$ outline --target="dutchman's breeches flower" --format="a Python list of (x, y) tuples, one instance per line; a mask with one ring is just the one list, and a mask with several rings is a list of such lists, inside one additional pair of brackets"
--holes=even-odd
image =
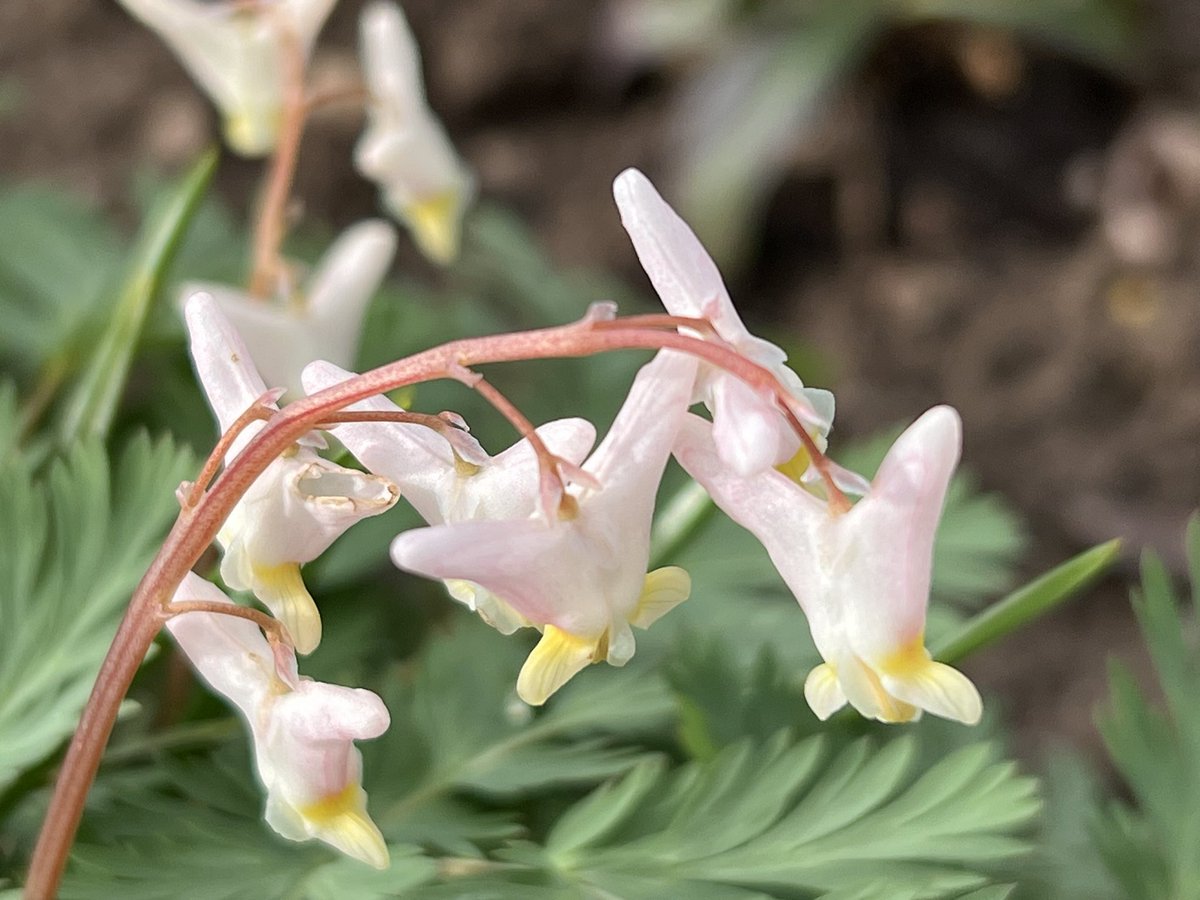
[[(300, 565), (316, 558), (356, 521), (387, 511), (399, 499), (399, 489), (387, 479), (338, 466), (319, 457), (311, 447), (296, 445), (267, 467), (237, 504), (217, 535), (225, 551), (220, 575), (232, 589), (250, 591), (284, 623), (299, 653), (310, 653), (320, 642), (321, 624), (318, 611), (300, 576)], [(245, 346), (211, 296), (199, 292), (186, 300), (185, 311), (196, 370), (223, 432), (243, 414), (268, 394)], [(232, 445), (227, 458), (232, 459), (262, 424), (253, 422)]]
[(482, 586), (542, 631), (542, 638), (523, 666), (517, 685), (518, 695), (529, 704), (540, 705), (576, 673), (594, 661), (622, 665), (632, 657), (636, 645), (630, 626), (646, 628), (689, 595), (690, 581), (685, 571), (673, 566), (647, 573), (650, 528), (656, 490), (691, 395), (696, 369), (695, 359), (665, 350), (640, 371), (608, 435), (581, 469), (600, 486), (571, 485), (556, 518), (549, 522), (536, 513), (519, 519), (462, 522), (412, 530), (399, 535), (392, 544), (392, 556), (399, 567), (430, 577), (464, 580)]
[[(715, 263), (687, 224), (668, 205), (641, 171), (628, 168), (615, 179), (613, 191), (623, 224), (632, 241), (640, 261), (668, 312), (677, 316), (708, 319), (720, 340), (748, 359), (772, 371), (795, 401), (821, 450), (835, 414), (833, 395), (828, 391), (804, 387), (797, 375), (785, 365), (787, 355), (780, 347), (750, 334), (738, 315)], [(713, 436), (722, 460), (738, 474), (747, 477), (790, 462), (800, 472), (808, 466), (800, 439), (780, 411), (775, 396), (762, 393), (728, 372), (702, 365), (695, 399), (705, 403), (713, 415)]]
[(306, 62), (316, 37), (336, 0), (219, 0), (213, 3), (196, 0), (120, 0), (123, 6), (162, 37), (219, 109), (223, 117), (226, 141), (235, 152), (252, 158), (268, 154), (275, 146), (284, 114), (284, 95), (289, 66)]
[[(379, 697), (370, 691), (317, 682), (297, 675), (295, 655), (283, 646), (272, 648), (255, 624), (246, 620), (213, 612), (186, 612), (170, 618), (166, 627), (202, 678), (237, 707), (250, 728), (257, 771), (266, 791), (266, 821), (281, 835), (297, 842), (316, 838), (357, 859), (381, 869), (388, 866), (388, 850), (380, 832), (366, 812), (366, 795), (361, 786), (361, 755), (352, 742), (380, 736), (389, 727), (389, 713)], [(234, 605), (217, 587), (190, 572), (175, 593), (174, 600)]]
[(395, 228), (381, 219), (362, 221), (346, 229), (328, 249), (303, 286), (282, 283), (272, 298), (256, 298), (239, 289), (215, 283), (187, 283), (179, 293), (184, 299), (201, 290), (212, 295), (252, 352), (254, 360), (266, 382), (287, 388), (289, 401), (304, 395), (300, 375), (305, 365), (316, 359), (327, 359), (344, 366), (352, 364), (357, 353), (366, 310), (391, 265), (397, 242)]
[(378, 0), (367, 7), (362, 14), (360, 34), (363, 69), (370, 99), (367, 108), (368, 124), (355, 150), (355, 163), (362, 174), (378, 184), (388, 211), (406, 224), (420, 250), (432, 261), (446, 265), (458, 255), (462, 215), (473, 194), (472, 179), (459, 159), (442, 126), (427, 104), (421, 72), (419, 50), (398, 5)]
[(943, 405), (927, 412), (903, 433), (890, 450), (864, 498), (842, 514), (780, 472), (770, 471), (746, 479), (729, 470), (721, 461), (710, 424), (692, 415), (680, 430), (675, 455), (684, 468), (706, 488), (719, 507), (758, 538), (806, 613), (817, 649), (825, 661), (809, 674), (805, 687), (806, 698), (822, 720), (848, 702), (864, 716), (887, 722), (912, 721), (924, 711), (969, 724), (979, 721), (982, 702), (973, 684), (957, 670), (933, 660), (923, 643), (935, 535), (946, 491), (960, 453), (961, 425), (956, 411)]
[[(400, 422), (362, 422), (337, 425), (330, 430), (367, 469), (390, 480), (430, 526), (474, 520), (506, 520), (526, 518), (536, 513), (540, 497), (539, 459), (529, 439), (523, 439), (496, 456), (491, 456), (466, 432), (449, 425), (444, 436), (423, 425)], [(549, 422), (535, 430), (550, 453), (572, 465), (580, 465), (595, 442), (595, 427), (580, 417)], [(450, 594), (506, 635), (531, 623), (496, 596), (469, 581), (451, 579), (446, 582)], [(311, 394), (346, 380), (354, 374), (322, 360), (306, 367), (303, 380), (306, 390)], [(384, 397), (375, 397), (348, 407), (349, 411), (402, 412), (401, 408)]]

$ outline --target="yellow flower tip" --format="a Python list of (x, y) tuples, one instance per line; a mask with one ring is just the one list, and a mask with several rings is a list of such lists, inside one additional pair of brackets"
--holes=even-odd
[(226, 117), (224, 121), (224, 134), (226, 143), (234, 152), (243, 157), (258, 158), (269, 154), (277, 141), (280, 115), (266, 117), (254, 115), (243, 109)]
[(802, 477), (808, 469), (811, 463), (811, 457), (806, 447), (802, 445), (793, 457), (777, 466), (776, 470), (797, 484), (803, 486)]
[(253, 565), (253, 592), (284, 625), (292, 639), (296, 651), (300, 654), (309, 654), (319, 645), (322, 634), (322, 624), (318, 610), (301, 577), (299, 563), (284, 563), (273, 566)]
[(804, 687), (805, 699), (819, 720), (824, 721), (846, 704), (847, 700), (838, 681), (835, 666), (829, 663), (824, 663), (812, 669), (806, 679)]
[(390, 865), (389, 852), (381, 832), (367, 814), (365, 806), (365, 794), (358, 784), (350, 784), (345, 789), (301, 808), (299, 812), (314, 834), (347, 855), (383, 871)]
[(552, 625), (546, 625), (541, 639), (524, 663), (517, 681), (517, 693), (521, 700), (532, 706), (540, 706), (577, 673), (596, 660), (601, 642), (607, 642), (607, 633), (599, 637), (582, 637), (562, 630)]
[(676, 565), (653, 570), (646, 575), (640, 597), (634, 611), (629, 620), (632, 625), (645, 629), (690, 596), (691, 578), (687, 571)]
[(888, 693), (935, 715), (970, 725), (978, 724), (982, 715), (982, 699), (974, 684), (962, 673), (948, 665), (934, 661), (924, 645), (921, 634), (881, 661), (879, 668), (882, 685)]
[(459, 220), (460, 195), (458, 191), (449, 190), (408, 205), (403, 211), (403, 217), (407, 222), (418, 247), (427, 258), (441, 265), (448, 265), (457, 257), (460, 243)]

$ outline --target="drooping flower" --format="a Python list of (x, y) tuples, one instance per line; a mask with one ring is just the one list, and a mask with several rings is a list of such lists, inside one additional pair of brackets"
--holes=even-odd
[(362, 174), (378, 184), (388, 210), (407, 226), (421, 251), (431, 260), (445, 265), (456, 257), (459, 247), (461, 218), (473, 192), (472, 180), (426, 101), (418, 48), (399, 6), (379, 0), (369, 5), (362, 13), (360, 35), (364, 74), (370, 98), (367, 108), (368, 125), (355, 150), (355, 162)]
[[(770, 370), (807, 413), (818, 447), (822, 450), (835, 410), (831, 392), (806, 387), (785, 363), (787, 355), (780, 347), (750, 334), (738, 315), (715, 263), (687, 224), (674, 212), (640, 171), (628, 168), (614, 181), (614, 196), (624, 224), (640, 260), (669, 314), (710, 320), (720, 338), (744, 357)], [(775, 397), (760, 392), (729, 372), (702, 366), (695, 399), (705, 402), (713, 415), (714, 438), (722, 460), (739, 475), (750, 476), (771, 467), (791, 463), (794, 469), (805, 469), (800, 439), (778, 408)]]
[(560, 516), (551, 522), (538, 515), (509, 520), (469, 521), (407, 531), (393, 540), (392, 557), (399, 567), (430, 577), (468, 580), (503, 598), (522, 617), (542, 630), (542, 638), (524, 664), (517, 683), (519, 697), (538, 706), (586, 665), (603, 660), (620, 667), (632, 657), (636, 646), (631, 626), (646, 628), (689, 595), (691, 582), (684, 570), (669, 566), (647, 573), (650, 528), (656, 490), (681, 421), (690, 400), (697, 365), (692, 358), (666, 350), (641, 369), (607, 436), (581, 469), (600, 486), (570, 485)]
[(180, 292), (184, 298), (200, 290), (211, 294), (245, 341), (262, 375), (273, 385), (288, 387), (290, 400), (304, 395), (300, 377), (303, 366), (315, 359), (328, 359), (342, 365), (352, 365), (357, 352), (367, 308), (391, 265), (396, 246), (396, 230), (386, 222), (378, 219), (362, 221), (346, 229), (326, 252), (303, 286), (280, 284), (277, 296), (269, 299), (253, 298), (240, 289), (216, 283), (187, 283)]
[(961, 423), (953, 408), (942, 406), (928, 411), (901, 435), (886, 456), (866, 496), (845, 513), (838, 513), (782, 473), (771, 470), (747, 478), (730, 471), (720, 460), (710, 424), (692, 415), (680, 429), (675, 456), (729, 516), (753, 533), (762, 543), (807, 616), (816, 646), (825, 662), (810, 672), (805, 685), (806, 699), (822, 720), (848, 702), (864, 716), (887, 722), (914, 721), (923, 710), (972, 725), (981, 718), (981, 700), (973, 684), (958, 670), (933, 660), (923, 644), (934, 538), (949, 482), (957, 463), (961, 444)]
[(284, 112), (284, 95), (291, 53), (299, 54), (299, 63), (306, 63), (316, 37), (337, 0), (220, 0), (211, 3), (198, 0), (119, 0), (126, 9), (161, 36), (222, 113), (227, 145), (242, 156), (257, 157), (269, 153), (276, 143)]
[[(204, 680), (237, 707), (250, 728), (257, 771), (267, 794), (264, 818), (281, 836), (298, 842), (316, 838), (357, 859), (383, 870), (388, 864), (388, 850), (380, 832), (366, 812), (367, 795), (361, 785), (361, 755), (352, 742), (381, 736), (389, 725), (389, 713), (379, 697), (370, 691), (317, 682), (297, 674), (295, 654), (283, 647), (274, 650), (256, 626), (247, 620), (212, 612), (186, 612), (167, 620), (167, 629)], [(234, 605), (216, 586), (189, 572), (172, 599)]]
[[(538, 460), (532, 444), (525, 438), (496, 456), (490, 456), (467, 432), (454, 432), (455, 443), (423, 425), (397, 422), (362, 422), (337, 425), (330, 431), (371, 471), (390, 479), (429, 525), (479, 520), (523, 519), (536, 513), (540, 496)], [(595, 441), (595, 426), (580, 417), (549, 422), (535, 430), (551, 453), (575, 466), (582, 462)], [(447, 586), (452, 595), (506, 635), (530, 623), (509, 605), (480, 586), (461, 579), (448, 579)], [(311, 394), (346, 380), (353, 374), (326, 361), (316, 361), (304, 369), (305, 390)], [(401, 408), (384, 397), (374, 397), (346, 408), (351, 411), (401, 412)]]
[[(299, 653), (309, 653), (319, 644), (321, 629), (319, 613), (300, 576), (300, 565), (316, 558), (356, 521), (387, 511), (398, 500), (399, 490), (387, 479), (338, 466), (318, 456), (312, 447), (297, 445), (269, 465), (245, 493), (219, 531), (218, 539), (225, 551), (220, 576), (233, 589), (250, 591), (285, 624)], [(200, 292), (186, 300), (185, 309), (193, 359), (206, 394), (223, 432), (267, 392), (244, 343), (209, 295)], [(254, 422), (234, 442), (226, 459), (232, 459), (262, 425)]]

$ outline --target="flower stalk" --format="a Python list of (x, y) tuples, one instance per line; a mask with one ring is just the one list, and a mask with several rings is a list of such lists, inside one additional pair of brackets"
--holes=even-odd
[[(620, 319), (602, 322), (590, 315), (576, 323), (543, 329), (453, 341), (367, 372), (292, 403), (274, 413), (194, 503), (185, 503), (165, 542), (133, 594), (66, 754), (33, 856), (25, 888), (27, 900), (49, 900), (55, 896), (86, 801), (120, 705), (142, 661), (170, 611), (169, 601), (184, 577), (216, 537), (228, 514), (257, 477), (283, 452), (319, 424), (336, 420), (345, 407), (377, 394), (433, 380), (460, 379), (462, 370), (474, 365), (556, 358), (585, 357), (622, 349), (673, 349), (688, 353), (730, 373), (752, 387), (772, 392), (790, 420), (797, 424), (811, 412), (803, 408), (769, 370), (718, 344), (672, 331), (635, 326), (622, 327)], [(828, 468), (830, 464), (803, 427), (796, 429), (823, 478), (831, 507), (849, 506)]]

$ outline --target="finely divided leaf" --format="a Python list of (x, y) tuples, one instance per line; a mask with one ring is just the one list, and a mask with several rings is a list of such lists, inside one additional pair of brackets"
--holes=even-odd
[(0, 468), (0, 505), (9, 528), (0, 544), (0, 748), (0, 790), (7, 786), (25, 769), (48, 755), (72, 732), (123, 609), (177, 507), (173, 491), (191, 466), (189, 457), (166, 439), (155, 442), (140, 434), (112, 464), (102, 447), (93, 443), (78, 445), (34, 481), (19, 467)]

